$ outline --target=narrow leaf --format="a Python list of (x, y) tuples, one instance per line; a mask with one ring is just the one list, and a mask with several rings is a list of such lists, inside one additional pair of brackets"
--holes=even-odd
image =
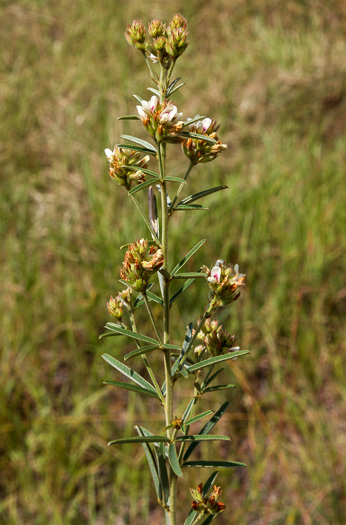
[(102, 358), (117, 370), (130, 379), (141, 387), (152, 392), (156, 397), (157, 393), (154, 387), (140, 375), (136, 372), (125, 365), (113, 357), (108, 354), (102, 354)]
[(158, 341), (142, 334), (125, 329), (114, 323), (106, 323), (106, 328), (111, 331), (113, 331), (122, 335), (151, 344), (156, 345), (158, 345)]
[(190, 210), (200, 211), (203, 210), (207, 210), (210, 208), (201, 205), (193, 204), (189, 205), (179, 204), (173, 209), (177, 211)]
[(170, 96), (179, 89), (186, 84), (184, 83), (182, 83), (172, 89), (170, 90), (169, 95)]
[(144, 346), (131, 352), (127, 353), (124, 357), (124, 359), (125, 361), (134, 357), (151, 352), (159, 347), (155, 345), (147, 345), (149, 346)]
[(205, 496), (206, 496), (209, 490), (212, 486), (214, 484), (215, 480), (218, 475), (218, 471), (215, 471), (209, 476), (208, 480), (204, 483), (202, 491), (204, 497)]
[(182, 418), (183, 420), (183, 422), (185, 422), (191, 412), (192, 408), (193, 407), (195, 403), (195, 399), (193, 398), (189, 403), (184, 413)]
[(140, 138), (125, 134), (126, 135), (121, 135), (121, 138), (140, 145), (147, 149), (153, 151), (151, 152), (157, 153), (157, 149), (150, 143)]
[(152, 435), (154, 436), (140, 436), (127, 438), (123, 438), (111, 441), (107, 445), (120, 444), (143, 443), (157, 443), (161, 442), (165, 443), (171, 441), (165, 436), (158, 436)]
[(177, 177), (172, 176), (168, 176), (164, 178), (164, 181), (172, 182), (176, 182), (182, 184), (186, 184), (186, 181), (184, 179)]
[(152, 185), (153, 181), (152, 180), (148, 180), (139, 184), (130, 190), (128, 193), (129, 196), (134, 194)]
[(206, 278), (207, 274), (199, 272), (187, 272), (183, 273), (178, 273), (171, 277), (174, 279), (179, 279), (198, 278)]
[(211, 387), (210, 387), (203, 389), (203, 393), (219, 391), (234, 388), (237, 386), (233, 384), (228, 384), (226, 385), (218, 385)]
[[(151, 473), (155, 488), (158, 499), (162, 499), (162, 488), (160, 484), (158, 472), (154, 456), (150, 446), (146, 443), (142, 443), (143, 448), (148, 462), (149, 468)], [(140, 436), (143, 436), (144, 434), (142, 431), (141, 427), (136, 425), (135, 428)]]
[(216, 144), (217, 142), (216, 140), (208, 136), (201, 134), (190, 132), (185, 131), (177, 134), (177, 136), (179, 136), (183, 138), (188, 138), (202, 140), (206, 142), (208, 142), (212, 144)]
[[(226, 402), (222, 404), (222, 405), (218, 410), (204, 426), (201, 430), (199, 434), (203, 434), (201, 435), (207, 434), (211, 431), (222, 416), (227, 408), (230, 402)], [(199, 442), (195, 442), (190, 444), (184, 455), (184, 461), (186, 461), (190, 456), (193, 451), (197, 446)]]
[(160, 443), (159, 445), (154, 447), (155, 453), (157, 457), (157, 461), (160, 480), (163, 490), (163, 495), (164, 503), (168, 504), (169, 496), (169, 484), (167, 471), (166, 467), (165, 448), (164, 444)]
[(182, 361), (183, 361), (187, 349), (192, 337), (192, 333), (193, 325), (192, 323), (189, 323), (185, 336), (184, 341), (179, 358), (176, 360), (171, 370), (171, 375), (173, 378), (178, 371), (185, 377), (188, 377), (188, 373), (184, 370), (180, 370), (180, 366)]
[(159, 397), (157, 393), (149, 389), (128, 383), (115, 381), (111, 380), (107, 380), (103, 383), (110, 385), (136, 392), (136, 393), (148, 395), (155, 398), (159, 399)]
[(236, 358), (249, 353), (249, 351), (245, 350), (241, 351), (235, 352), (229, 352), (229, 353), (218, 356), (213, 357), (200, 362), (196, 363), (193, 365), (187, 367), (188, 372), (191, 373), (206, 367), (222, 362)]
[(180, 352), (181, 351), (181, 347), (176, 345), (165, 343), (163, 346), (163, 348), (169, 350), (173, 350), (173, 351), (175, 350)]
[(209, 375), (212, 369), (210, 369), (207, 375), (207, 376), (201, 386), (202, 388), (202, 390), (212, 383), (212, 381), (225, 369), (223, 368), (219, 368), (216, 372), (209, 377)]
[(201, 525), (208, 525), (215, 519), (216, 515), (214, 514), (215, 515), (210, 515), (205, 519)]
[(140, 146), (125, 144), (117, 144), (118, 148), (127, 149), (135, 151), (138, 151), (144, 154), (156, 155), (152, 149), (148, 149)]
[(133, 94), (133, 96), (137, 101), (141, 103), (143, 99), (139, 96), (135, 94)]
[(182, 477), (183, 475), (179, 462), (175, 446), (173, 443), (170, 443), (168, 447), (168, 453), (169, 461), (173, 471), (178, 477)]
[(211, 441), (230, 441), (230, 439), (228, 436), (216, 435), (211, 435), (207, 434), (203, 435), (201, 434), (197, 434), (199, 435), (192, 435), (180, 436), (175, 440), (177, 441), (190, 442)]
[(140, 120), (138, 116), (136, 115), (127, 115), (125, 116), (121, 116), (116, 119), (118, 120)]
[(213, 468), (215, 467), (219, 468), (220, 467), (226, 468), (239, 467), (244, 467), (248, 466), (245, 463), (232, 461), (211, 461), (207, 460), (205, 461), (201, 460), (197, 460), (199, 461), (192, 461), (186, 462), (181, 466), (186, 467), (198, 467), (202, 468), (209, 467)]
[(172, 305), (175, 300), (194, 282), (194, 278), (188, 280), (179, 288), (177, 292), (176, 291), (170, 299), (170, 304)]
[(222, 185), (220, 186), (214, 187), (207, 190), (201, 191), (187, 197), (180, 201), (177, 206), (184, 204), (184, 205), (189, 204), (206, 196), (228, 188), (228, 186), (226, 185)]
[(204, 418), (213, 413), (213, 411), (212, 410), (208, 410), (204, 412), (198, 415), (197, 415), (190, 419), (185, 422), (185, 425), (190, 425)]
[(151, 91), (153, 93), (158, 96), (160, 96), (160, 92), (154, 88), (150, 87), (148, 87), (147, 90)]
[(169, 85), (167, 89), (167, 93), (169, 93), (170, 90), (174, 88), (179, 81), (180, 79), (181, 81), (181, 77), (178, 77), (172, 81)]
[[(147, 296), (149, 300), (149, 302), (152, 301), (158, 304), (163, 305), (163, 300), (155, 294), (147, 292)], [(135, 302), (134, 309), (136, 309), (142, 305), (146, 303), (145, 302), (142, 295), (139, 295)]]
[(206, 239), (203, 239), (197, 243), (181, 260), (173, 269), (171, 273), (172, 273), (172, 277), (173, 276), (179, 272), (179, 271), (188, 261), (199, 249), (206, 241)]
[(184, 123), (183, 127), (189, 126), (189, 125), (202, 120), (207, 117), (203, 116), (196, 115), (194, 118), (190, 119)]

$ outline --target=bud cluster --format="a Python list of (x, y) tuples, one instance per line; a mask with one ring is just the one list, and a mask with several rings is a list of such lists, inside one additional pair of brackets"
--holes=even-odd
[(190, 489), (190, 492), (194, 499), (192, 506), (193, 510), (202, 514), (206, 514), (213, 515), (218, 514), (223, 511), (227, 507), (223, 502), (218, 502), (219, 496), (220, 498), (222, 492), (221, 488), (215, 485), (212, 493), (209, 497), (203, 496), (203, 485), (202, 483), (195, 489)]
[[(141, 153), (130, 149), (119, 148), (115, 145), (113, 151), (108, 148), (104, 150), (106, 157), (109, 162), (109, 173), (112, 179), (119, 185), (125, 186), (126, 190), (130, 190), (133, 182), (143, 183), (146, 180), (144, 174), (141, 170), (141, 168), (147, 168), (150, 158), (149, 154), (140, 159)], [(134, 172), (133, 168), (138, 168), (138, 170)]]
[(107, 308), (110, 315), (116, 318), (120, 323), (122, 318), (123, 312), (123, 306), (129, 306), (131, 302), (132, 288), (128, 288), (118, 293), (119, 294), (114, 298), (112, 295), (107, 303)]
[(239, 297), (240, 293), (238, 289), (245, 285), (245, 274), (240, 274), (238, 265), (227, 265), (226, 267), (225, 261), (219, 260), (215, 262), (215, 266), (210, 270), (207, 266), (202, 266), (202, 271), (207, 274), (207, 279), (211, 292), (210, 303), (208, 308), (208, 312), (210, 315), (212, 311), (220, 306), (224, 306), (233, 302)]
[(203, 341), (203, 345), (198, 345), (195, 349), (195, 353), (198, 357), (203, 350), (207, 350), (212, 356), (217, 356), (239, 348), (233, 348), (236, 341), (236, 336), (230, 334), (220, 325), (217, 320), (211, 320), (207, 318), (197, 337), (197, 338)]
[(157, 18), (151, 21), (147, 30), (144, 26), (141, 21), (135, 20), (127, 26), (125, 38), (129, 45), (134, 46), (144, 54), (149, 48), (150, 54), (150, 59), (154, 62), (159, 62), (164, 68), (168, 70), (178, 57), (182, 55), (186, 49), (189, 43), (187, 39), (188, 34), (187, 27), (187, 21), (180, 13), (176, 14), (168, 25), (164, 24)]
[(148, 240), (142, 239), (130, 245), (127, 250), (120, 274), (121, 278), (126, 281), (133, 290), (140, 292), (144, 292), (146, 289), (151, 276), (162, 267), (164, 260), (162, 250), (156, 245), (149, 246)]
[[(216, 122), (209, 118), (205, 118), (189, 125), (187, 129), (190, 133), (197, 133), (213, 139), (217, 141), (216, 143), (211, 143), (201, 139), (189, 138), (182, 142), (182, 148), (184, 153), (194, 165), (201, 163), (206, 163), (213, 160), (228, 147), (220, 142), (216, 133), (219, 127)], [(193, 119), (186, 119), (186, 125), (188, 121)]]
[(182, 130), (184, 122), (179, 120), (182, 115), (178, 110), (175, 104), (169, 100), (165, 100), (161, 105), (157, 96), (153, 95), (149, 101), (142, 100), (140, 105), (136, 105), (138, 114), (146, 130), (157, 142), (161, 142), (165, 138), (169, 137), (171, 141), (181, 141), (181, 139), (174, 136)]

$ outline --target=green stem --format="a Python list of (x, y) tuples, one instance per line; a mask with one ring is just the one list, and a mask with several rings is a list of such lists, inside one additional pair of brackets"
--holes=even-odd
[[(181, 183), (177, 191), (172, 203), (171, 208), (171, 214), (173, 211), (173, 209), (176, 202), (182, 190), (185, 185), (184, 183)], [(195, 164), (194, 165), (191, 161), (189, 165), (189, 166), (186, 173), (185, 172), (184, 181), (186, 181), (191, 171)]]
[(137, 201), (133, 195), (130, 195), (143, 220), (151, 233), (156, 243), (161, 247), (161, 245), (160, 241), (157, 236), (150, 223), (143, 211), (140, 205)]
[(142, 292), (144, 293), (142, 294), (145, 302), (148, 313), (150, 318), (157, 337), (161, 346), (163, 345), (162, 339), (160, 333), (159, 333), (157, 325), (152, 313), (151, 307), (147, 297), (146, 292)]
[[(160, 387), (157, 381), (146, 355), (142, 354), (141, 356), (149, 375), (158, 394), (160, 398), (162, 404), (165, 408), (165, 400), (162, 394), (162, 392)], [(131, 308), (130, 313), (130, 319), (131, 327), (133, 332), (137, 333), (136, 323), (135, 320), (133, 311)], [(137, 348), (141, 348), (141, 346), (140, 342), (136, 340), (136, 342)]]
[(200, 322), (195, 331), (193, 336), (190, 341), (188, 345), (184, 356), (181, 362), (182, 365), (185, 361), (189, 352), (205, 322), (206, 320), (210, 315), (207, 308), (206, 308)]

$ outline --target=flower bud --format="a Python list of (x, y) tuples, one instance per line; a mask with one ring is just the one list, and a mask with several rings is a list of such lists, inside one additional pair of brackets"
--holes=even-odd
[[(230, 351), (238, 350), (238, 347), (233, 347), (236, 341), (236, 337), (223, 330), (222, 326), (215, 320), (206, 319), (205, 323), (198, 334), (197, 338), (203, 341), (202, 348), (207, 350), (212, 356), (216, 356), (227, 353)], [(195, 353), (196, 355), (196, 348)]]
[(107, 308), (110, 315), (114, 317), (119, 321), (121, 321), (123, 312), (123, 308), (122, 303), (124, 302), (120, 299), (119, 301), (119, 297), (118, 295), (115, 299), (112, 295), (107, 303)]
[(154, 39), (156, 39), (160, 37), (165, 35), (165, 26), (158, 18), (152, 20), (149, 24), (148, 31), (150, 36)]
[(148, 41), (146, 35), (146, 30), (144, 26), (141, 21), (135, 20), (127, 26), (127, 30), (125, 34), (124, 33), (125, 38), (129, 45), (134, 46), (143, 52), (147, 51), (148, 45)]
[(174, 28), (169, 27), (167, 31), (168, 37), (166, 41), (166, 52), (175, 60), (184, 53), (189, 43), (187, 40), (188, 33), (186, 29), (182, 27)]

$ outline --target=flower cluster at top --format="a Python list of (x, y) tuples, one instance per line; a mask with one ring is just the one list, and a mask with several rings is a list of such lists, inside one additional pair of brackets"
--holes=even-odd
[(227, 353), (230, 351), (238, 350), (240, 348), (234, 346), (237, 337), (226, 332), (216, 319), (211, 321), (209, 317), (205, 322), (198, 334), (197, 338), (203, 341), (203, 344), (199, 345), (195, 348), (194, 352), (197, 357), (200, 356), (203, 351), (207, 350), (212, 356), (216, 356)]
[(129, 307), (131, 303), (132, 289), (128, 288), (118, 293), (119, 294), (114, 298), (112, 295), (107, 303), (107, 307), (108, 311), (112, 317), (116, 318), (117, 321), (121, 322), (123, 313), (123, 306)]
[(214, 515), (219, 513), (223, 511), (227, 506), (223, 503), (218, 501), (221, 495), (222, 491), (220, 487), (214, 486), (214, 489), (209, 498), (203, 495), (203, 485), (202, 483), (195, 489), (190, 489), (191, 494), (195, 500), (192, 503), (192, 508), (197, 512), (203, 514), (210, 515)]
[[(216, 132), (219, 128), (216, 122), (209, 118), (205, 118), (188, 125), (187, 130), (191, 133), (196, 133), (207, 137), (216, 141), (214, 144), (210, 142), (196, 138), (188, 138), (182, 142), (182, 148), (184, 153), (190, 160), (194, 164), (210, 162), (216, 158), (223, 150), (227, 149), (227, 145), (223, 144), (219, 140)], [(185, 125), (192, 119), (187, 118)]]
[(149, 51), (149, 58), (154, 62), (158, 62), (168, 70), (178, 57), (182, 55), (186, 49), (189, 43), (187, 39), (188, 34), (187, 27), (187, 20), (181, 14), (176, 13), (170, 23), (166, 25), (156, 18), (150, 22), (148, 28), (145, 28), (141, 21), (135, 20), (127, 26), (125, 37), (130, 46), (134, 46), (144, 54)]
[(245, 274), (240, 274), (238, 265), (226, 265), (224, 260), (217, 260), (214, 267), (210, 270), (207, 266), (202, 266), (202, 271), (207, 274), (207, 279), (210, 289), (211, 289), (210, 302), (207, 312), (210, 315), (218, 307), (227, 305), (235, 301), (239, 297), (240, 293), (238, 289), (245, 285)]
[(118, 184), (123, 186), (129, 191), (133, 182), (137, 182), (139, 183), (144, 182), (145, 178), (144, 174), (141, 170), (141, 168), (147, 168), (150, 157), (148, 154), (142, 158), (140, 152), (115, 146), (112, 152), (109, 148), (105, 149), (106, 158), (109, 162), (109, 173), (112, 179)]
[(183, 113), (179, 113), (176, 106), (173, 102), (166, 100), (161, 104), (157, 96), (153, 95), (149, 101), (142, 100), (141, 105), (137, 105), (138, 114), (146, 130), (157, 142), (161, 142), (165, 138), (172, 142), (180, 142), (183, 140), (175, 135), (181, 131), (185, 122), (179, 120)]
[(141, 239), (132, 244), (129, 245), (120, 273), (121, 278), (134, 290), (142, 293), (146, 290), (150, 277), (162, 267), (164, 261), (163, 252), (158, 246), (154, 244), (150, 246), (147, 240)]

